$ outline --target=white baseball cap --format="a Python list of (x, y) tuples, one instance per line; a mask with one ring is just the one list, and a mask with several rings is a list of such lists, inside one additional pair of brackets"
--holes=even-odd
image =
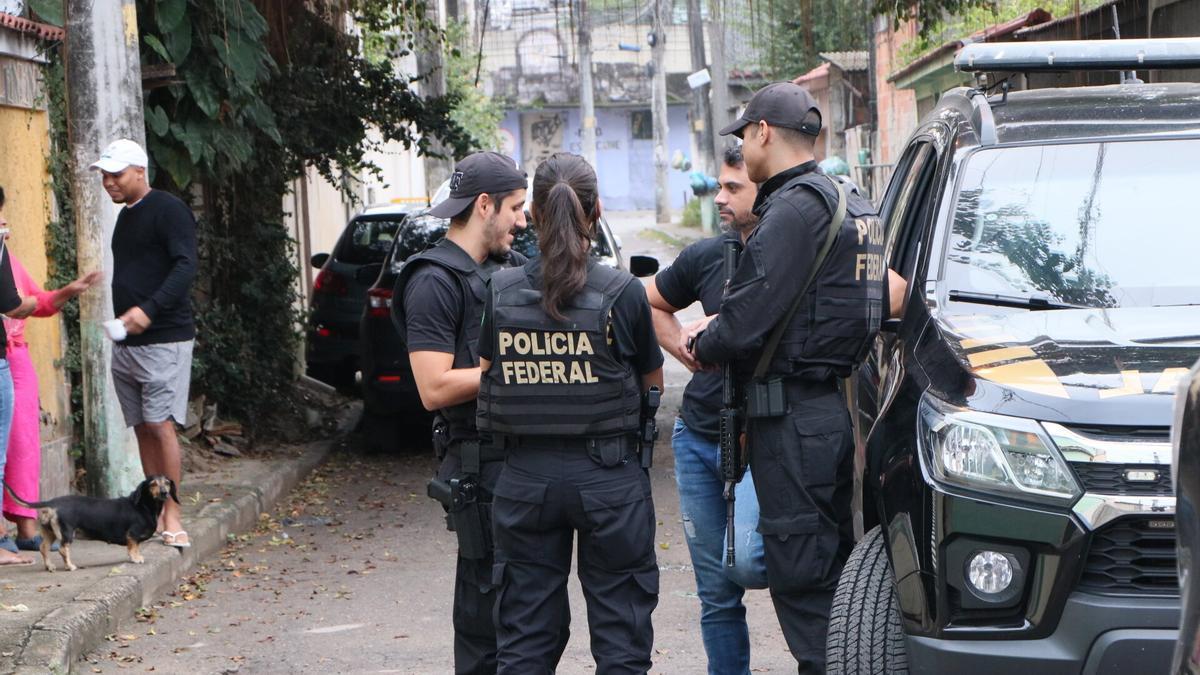
[(148, 156), (141, 146), (134, 141), (127, 139), (119, 139), (108, 145), (103, 152), (99, 160), (90, 165), (89, 169), (98, 170), (110, 173), (118, 173), (131, 166), (144, 168), (148, 166)]

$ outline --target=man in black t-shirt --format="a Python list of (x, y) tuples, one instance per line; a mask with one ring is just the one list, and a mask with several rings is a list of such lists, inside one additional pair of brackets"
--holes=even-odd
[(699, 300), (707, 316), (718, 312), (724, 288), (723, 249), (727, 240), (734, 237), (744, 242), (758, 221), (751, 211), (758, 188), (749, 178), (738, 146), (727, 148), (718, 179), (720, 190), (715, 199), (725, 233), (687, 246), (671, 266), (659, 273), (647, 289), (660, 345), (694, 373), (684, 392), (683, 403), (672, 436), (682, 518), (702, 607), (700, 627), (711, 673), (743, 673), (749, 671), (750, 645), (742, 597), (746, 588), (765, 588), (766, 574), (761, 535), (757, 533), (758, 503), (750, 470), (736, 488), (736, 567), (727, 569), (723, 557), (726, 529), (726, 504), (723, 497), (724, 484), (719, 464), (719, 411), (722, 406), (722, 373), (698, 370), (698, 365), (683, 345), (684, 330), (674, 314)]
[[(112, 369), (115, 387), (126, 423), (134, 428), (145, 475), (162, 474), (173, 480), (177, 493), (181, 478), (181, 458), (174, 422), (185, 423), (195, 330), (189, 292), (197, 269), (196, 221), (191, 211), (178, 197), (149, 187), (146, 171), (148, 159), (144, 150), (134, 141), (123, 139), (111, 143), (91, 168), (101, 173), (104, 187), (115, 204), (123, 204), (112, 237), (113, 266), (112, 287), (114, 310), (127, 336), (113, 344)], [(190, 547), (189, 535), (182, 527), (177, 500), (166, 500), (160, 522), (163, 543), (180, 548)]]
[(492, 489), (500, 472), (502, 456), (487, 443), (481, 444), (474, 419), (481, 374), (477, 347), (487, 287), (492, 272), (503, 267), (524, 264), (525, 258), (511, 249), (514, 233), (526, 227), (524, 212), (527, 178), (509, 158), (496, 153), (481, 151), (461, 160), (452, 176), (450, 197), (429, 212), (433, 216), (451, 218), (447, 236), (432, 248), (406, 261), (394, 290), (393, 321), (406, 344), (416, 385), (424, 408), (437, 412), (434, 443), (441, 465), (429, 491), (448, 497), (456, 492), (471, 502), (447, 504), (449, 527), (456, 531), (459, 543), (453, 611), (455, 673), (483, 674), (496, 672), (496, 634), (492, 616), (496, 595), (492, 577), (491, 515)]

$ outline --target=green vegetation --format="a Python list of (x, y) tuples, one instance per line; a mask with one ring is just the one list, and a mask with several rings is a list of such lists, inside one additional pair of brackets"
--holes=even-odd
[(792, 80), (824, 62), (818, 57), (821, 52), (867, 50), (870, 21), (868, 0), (779, 0), (767, 4), (767, 17), (756, 17), (756, 29), (767, 31), (765, 62), (763, 66), (770, 78)]
[[(989, 0), (985, 3), (976, 3), (972, 0), (970, 5), (941, 15), (946, 18), (935, 20), (923, 20), (920, 25), (920, 32), (918, 37), (902, 46), (897, 57), (901, 65), (910, 64), (923, 54), (949, 41), (963, 38), (996, 24), (1008, 21), (1037, 9), (1044, 9), (1056, 18), (1074, 15), (1076, 0)], [(1087, 11), (1103, 4), (1104, 0), (1079, 0), (1080, 11)], [(922, 13), (921, 18), (940, 15)], [(899, 15), (888, 12), (887, 16), (898, 17)]]
[(680, 223), (682, 227), (697, 228), (701, 228), (701, 207), (699, 199), (694, 198), (687, 201), (683, 210)]
[[(46, 237), (48, 268), (47, 288), (59, 288), (78, 278), (77, 255), (77, 242), (73, 204), (71, 197), (71, 156), (68, 136), (65, 68), (62, 49), (61, 45), (51, 48), (46, 54), (48, 64), (42, 72), (50, 130), (50, 153), (47, 159), (55, 208), (53, 212), (56, 217), (48, 223)], [(76, 459), (83, 456), (83, 421), (81, 343), (78, 300), (71, 300), (62, 307), (61, 312), (65, 343), (64, 353), (59, 364), (70, 387), (70, 419), (73, 441), (69, 454)]]
[[(456, 46), (445, 53), (447, 94), (454, 102), (450, 118), (470, 136), (473, 145), (479, 148), (496, 150), (499, 143), (499, 125), (503, 120), (505, 112), (501, 104), (485, 95), (481, 86), (476, 86), (477, 55), (469, 50), (463, 51), (457, 47), (467, 43), (469, 36), (466, 24), (457, 21), (446, 27), (446, 43)], [(485, 80), (489, 73), (484, 69), (480, 77)]]
[[(143, 63), (173, 63), (177, 82), (147, 92), (145, 99), (146, 134), (154, 185), (191, 199), (199, 216), (200, 272), (193, 295), (199, 323), (193, 389), (221, 403), (224, 412), (252, 423), (284, 408), (297, 367), (301, 318), (297, 310), (295, 249), (283, 219), (283, 200), (290, 182), (311, 165), (333, 184), (352, 191), (357, 176), (379, 170), (364, 159), (374, 146), (366, 133), (376, 128), (383, 139), (426, 151), (435, 136), (456, 156), (472, 150), (473, 139), (450, 118), (453, 98), (423, 99), (409, 86), (417, 80), (396, 74), (390, 60), (362, 58), (358, 38), (343, 33), (335, 14), (321, 3), (255, 3), (248, 0), (137, 0)], [(412, 51), (416, 35), (429, 28), (422, 1), (370, 2), (350, 3), (367, 35), (386, 35), (392, 49)]]

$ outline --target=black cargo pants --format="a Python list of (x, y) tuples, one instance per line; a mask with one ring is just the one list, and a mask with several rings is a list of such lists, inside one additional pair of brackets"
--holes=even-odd
[[(496, 594), (492, 581), (493, 551), (488, 551), (483, 558), (473, 559), (464, 558), (460, 552), (456, 564), (453, 612), (454, 642), (454, 667), (456, 675), (491, 675), (496, 673), (496, 634), (493, 616)], [(503, 466), (502, 462), (481, 462), (479, 480), (479, 500), (485, 502), (491, 502), (495, 485)], [(460, 459), (457, 454), (447, 454), (439, 467), (438, 478), (444, 481), (463, 477)]]
[(634, 458), (607, 468), (590, 458), (581, 441), (567, 441), (558, 446), (512, 448), (495, 489), (494, 514), (496, 553), (498, 673), (510, 675), (547, 675), (554, 673), (568, 638), (570, 613), (566, 588), (571, 567), (573, 537), (578, 531), (578, 572), (587, 607), (592, 652), (598, 675), (644, 674), (650, 669), (653, 638), (651, 614), (657, 604), (659, 579), (654, 547), (655, 519), (648, 475)]
[(798, 673), (824, 673), (826, 637), (832, 600), (841, 570), (853, 546), (852, 506), (853, 472), (853, 442), (846, 402), (833, 382), (817, 384), (799, 381), (787, 384), (788, 414), (780, 417), (750, 419), (748, 426), (749, 457), (760, 508), (759, 531), (763, 537), (768, 586), (788, 647), (798, 664)]

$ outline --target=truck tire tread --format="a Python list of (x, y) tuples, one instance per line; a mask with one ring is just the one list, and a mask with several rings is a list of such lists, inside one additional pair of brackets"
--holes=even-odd
[(898, 603), (881, 529), (877, 526), (868, 532), (853, 550), (842, 572), (832, 603), (827, 644), (827, 670), (830, 675), (907, 675), (908, 669), (904, 637), (900, 621)]

